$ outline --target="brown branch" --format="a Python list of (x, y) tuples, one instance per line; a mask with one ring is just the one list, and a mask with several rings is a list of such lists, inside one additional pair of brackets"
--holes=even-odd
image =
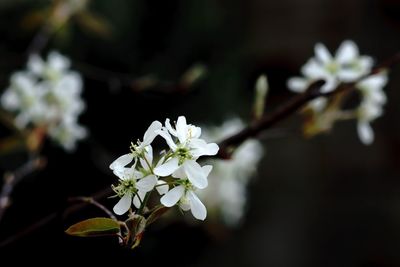
[(232, 152), (232, 148), (236, 147), (249, 138), (255, 137), (263, 131), (268, 129), (288, 117), (310, 101), (319, 97), (330, 97), (338, 94), (342, 92), (354, 89), (356, 84), (362, 80), (368, 77), (378, 73), (384, 70), (392, 67), (400, 62), (400, 53), (398, 53), (374, 67), (369, 73), (363, 76), (356, 81), (351, 83), (344, 83), (339, 85), (336, 90), (326, 93), (321, 93), (320, 89), (324, 83), (322, 80), (312, 83), (305, 92), (294, 97), (286, 103), (273, 112), (265, 115), (259, 120), (254, 122), (239, 132), (227, 138), (219, 143), (220, 150), (215, 157), (222, 158), (229, 158)]
[(13, 172), (9, 172), (4, 175), (4, 181), (2, 189), (0, 193), (0, 222), (11, 203), (11, 195), (16, 185), (27, 176), (32, 173), (43, 168), (45, 165), (45, 159), (38, 157), (34, 157)]
[(310, 85), (306, 92), (295, 97), (270, 114), (264, 116), (241, 131), (225, 139), (218, 144), (220, 148), (218, 153), (215, 157), (224, 158), (229, 158), (231, 153), (230, 154), (229, 148), (240, 144), (248, 138), (257, 136), (261, 132), (269, 128), (275, 124), (281, 121), (287, 117), (295, 112), (306, 103), (315, 98), (319, 96), (319, 92), (320, 88), (324, 85), (324, 81), (320, 80)]

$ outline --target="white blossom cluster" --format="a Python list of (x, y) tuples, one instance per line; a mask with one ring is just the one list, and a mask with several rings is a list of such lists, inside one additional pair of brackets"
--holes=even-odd
[[(174, 128), (171, 124), (169, 119), (166, 119), (164, 127), (159, 121), (154, 121), (149, 127), (144, 135), (143, 140), (131, 145), (131, 153), (123, 155), (114, 161), (109, 167), (119, 179), (119, 183), (112, 188), (120, 199), (113, 209), (116, 214), (121, 215), (125, 213), (130, 209), (132, 204), (138, 209), (143, 209), (149, 196), (155, 188), (161, 196), (160, 203), (167, 207), (171, 207), (177, 205), (184, 211), (191, 210), (191, 212), (196, 219), (203, 220), (207, 217), (207, 209), (197, 196), (196, 191), (204, 189), (208, 186), (208, 176), (212, 169), (211, 165), (200, 166), (197, 160), (202, 156), (209, 156), (216, 155), (219, 149), (217, 144), (213, 143), (208, 143), (200, 138), (201, 134), (201, 128), (187, 123), (185, 116), (180, 116), (177, 121)], [(157, 136), (161, 136), (169, 147), (168, 151), (163, 151), (160, 158), (157, 162), (153, 158), (153, 150), (151, 144)]]
[(17, 127), (24, 129), (29, 126), (42, 127), (47, 130), (48, 135), (67, 150), (74, 150), (77, 140), (83, 139), (87, 134), (86, 129), (78, 124), (78, 117), (85, 108), (85, 104), (82, 99), (81, 95), (82, 91), (82, 81), (81, 76), (77, 72), (69, 70), (70, 66), (70, 60), (57, 52), (50, 52), (46, 62), (39, 55), (31, 55), (28, 61), (27, 70), (15, 72), (11, 78), (10, 85), (5, 91), (1, 98), (1, 106), (6, 110), (15, 114), (15, 123)]
[[(247, 187), (249, 182), (257, 170), (257, 166), (263, 155), (263, 146), (257, 139), (249, 139), (236, 148), (230, 159), (225, 160), (217, 159), (210, 161), (214, 168), (209, 177), (209, 182), (210, 186), (200, 192), (199, 195), (204, 201), (207, 207), (217, 218), (221, 218), (223, 222), (230, 226), (234, 226), (239, 224), (244, 214), (247, 200)], [(243, 122), (240, 119), (236, 118), (227, 121), (218, 127), (203, 128), (203, 136), (208, 141), (219, 141), (236, 133), (244, 128)]]
[[(382, 115), (383, 111), (383, 106), (386, 102), (386, 96), (383, 89), (387, 82), (387, 72), (381, 72), (363, 79), (363, 77), (371, 72), (374, 61), (371, 57), (360, 55), (357, 45), (353, 41), (347, 40), (340, 45), (334, 57), (323, 44), (318, 43), (315, 47), (315, 57), (311, 58), (301, 69), (302, 77), (293, 77), (288, 80), (288, 86), (291, 91), (298, 93), (304, 92), (312, 82), (321, 79), (326, 81), (325, 85), (321, 88), (321, 92), (326, 93), (331, 92), (337, 88), (340, 83), (344, 83), (357, 82), (355, 86), (361, 96), (360, 105), (354, 110), (354, 116), (358, 121), (358, 132), (360, 140), (365, 144), (371, 144), (374, 139), (373, 131), (370, 125), (371, 122)], [(319, 97), (309, 103), (308, 107), (316, 114), (321, 113), (329, 106), (328, 99), (324, 97)]]

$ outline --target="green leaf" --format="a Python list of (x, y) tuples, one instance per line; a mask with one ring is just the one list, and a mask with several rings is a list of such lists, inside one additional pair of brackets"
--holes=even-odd
[(108, 218), (92, 218), (80, 222), (73, 225), (68, 228), (65, 232), (70, 235), (74, 236), (87, 237), (92, 237), (103, 236), (116, 235), (120, 233), (120, 226), (118, 222), (112, 219)]
[(171, 208), (161, 205), (157, 207), (151, 212), (152, 213), (148, 216), (147, 220), (146, 225), (147, 226), (153, 223), (154, 222), (166, 212)]

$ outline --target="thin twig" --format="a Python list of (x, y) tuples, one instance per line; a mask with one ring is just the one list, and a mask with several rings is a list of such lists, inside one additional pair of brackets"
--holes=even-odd
[(85, 203), (91, 204), (105, 212), (111, 219), (117, 220), (117, 219), (111, 211), (103, 205), (101, 204), (92, 197), (72, 197), (67, 200), (69, 201), (81, 201)]
[(11, 195), (16, 185), (27, 176), (32, 173), (38, 170), (43, 168), (45, 165), (45, 159), (38, 157), (34, 157), (29, 160), (13, 172), (9, 172), (4, 174), (4, 181), (2, 189), (0, 193), (0, 221), (1, 221), (7, 209), (10, 205), (11, 201)]

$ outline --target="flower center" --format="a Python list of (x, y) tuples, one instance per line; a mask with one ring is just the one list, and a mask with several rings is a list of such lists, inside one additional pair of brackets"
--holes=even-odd
[(329, 73), (334, 74), (336, 74), (338, 70), (338, 66), (339, 67), (337, 63), (336, 62), (332, 62), (326, 65), (326, 69)]
[(177, 156), (179, 160), (179, 164), (182, 164), (185, 160), (193, 158), (188, 148), (182, 147), (180, 148), (179, 148), (175, 151), (175, 155)]
[(182, 180), (181, 182), (185, 189), (185, 191), (194, 191), (195, 189), (195, 188), (191, 183), (189, 180), (185, 179), (186, 180)]
[(136, 186), (136, 180), (134, 179), (128, 179), (126, 180), (120, 180), (119, 184), (115, 186), (113, 184), (112, 187), (113, 191), (120, 197), (122, 197), (127, 193), (134, 193), (137, 191)]

